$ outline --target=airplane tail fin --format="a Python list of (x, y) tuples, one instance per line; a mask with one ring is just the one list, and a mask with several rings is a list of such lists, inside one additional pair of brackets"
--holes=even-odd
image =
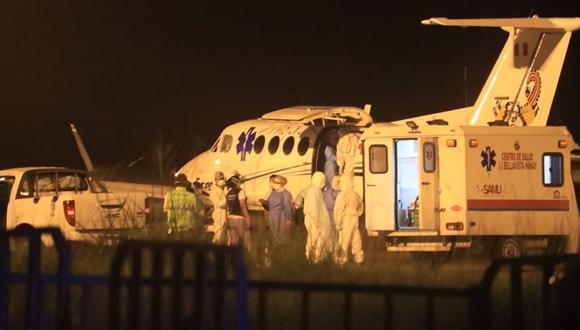
[(478, 19), (460, 19), (434, 18), (422, 21), (423, 24), (434, 25), (472, 27), (499, 27), (508, 32), (509, 36), (488, 78), (473, 107), (469, 120), (469, 125), (486, 125), (491, 122), (502, 121), (511, 126), (546, 126), (552, 103), (572, 32), (580, 28), (580, 18), (540, 18), (535, 16), (531, 18)]
[(70, 127), (76, 143), (84, 163), (87, 170), (87, 171), (92, 172), (94, 168), (91, 160), (86, 149), (78, 131), (74, 125), (75, 124), (70, 124)]

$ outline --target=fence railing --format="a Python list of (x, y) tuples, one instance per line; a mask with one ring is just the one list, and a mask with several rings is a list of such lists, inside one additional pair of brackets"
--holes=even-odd
[[(252, 323), (259, 330), (268, 329), (266, 320), (269, 313), (268, 295), (278, 292), (292, 292), (300, 295), (299, 328), (312, 329), (312, 296), (321, 293), (342, 295), (342, 312), (336, 321), (335, 327), (345, 329), (353, 329), (353, 296), (358, 295), (383, 297), (384, 329), (394, 329), (394, 313), (393, 298), (406, 296), (423, 298), (425, 302), (425, 329), (434, 329), (436, 325), (436, 301), (443, 299), (462, 299), (469, 307), (469, 324), (472, 329), (489, 329), (493, 328), (492, 285), (502, 270), (508, 268), (510, 295), (510, 329), (524, 329), (523, 269), (531, 266), (542, 271), (541, 298), (543, 329), (550, 329), (550, 289), (549, 280), (558, 265), (567, 261), (573, 256), (543, 256), (493, 260), (479, 283), (465, 288), (417, 287), (406, 286), (268, 281), (249, 281), (242, 252), (239, 248), (189, 244), (182, 242), (125, 241), (118, 246), (112, 261), (109, 276), (71, 275), (70, 246), (57, 228), (0, 231), (0, 329), (10, 329), (10, 289), (12, 284), (24, 284), (26, 293), (25, 316), (25, 328), (32, 330), (48, 328), (71, 329), (71, 287), (81, 287), (80, 306), (73, 306), (81, 313), (74, 318), (80, 321), (80, 329), (93, 328), (91, 317), (94, 290), (99, 288), (108, 290), (108, 314), (107, 329), (135, 329), (144, 326), (151, 329), (180, 329), (184, 328), (203, 329), (246, 329), (250, 323), (249, 315), (256, 316)], [(58, 255), (57, 270), (53, 273), (44, 273), (41, 264), (41, 238), (44, 234), (51, 237)], [(13, 238), (25, 239), (28, 250), (26, 271), (19, 273), (11, 269), (11, 242)], [(48, 285), (55, 287), (56, 295), (52, 323), (48, 324), (43, 318), (46, 313), (45, 292)], [(249, 291), (257, 295), (257, 303), (254, 313), (249, 312)]]

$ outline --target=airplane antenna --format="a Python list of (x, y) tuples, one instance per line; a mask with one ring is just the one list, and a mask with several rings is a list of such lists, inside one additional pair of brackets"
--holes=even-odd
[(464, 99), (465, 107), (469, 106), (468, 105), (468, 99), (467, 82), (467, 65), (465, 65), (464, 68)]

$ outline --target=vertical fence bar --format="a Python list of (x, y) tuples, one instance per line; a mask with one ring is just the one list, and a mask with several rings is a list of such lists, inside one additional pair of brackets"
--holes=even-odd
[(41, 296), (40, 288), (41, 284), (39, 280), (40, 271), (40, 235), (36, 232), (31, 232), (28, 238), (29, 253), (28, 257), (27, 292), (27, 312), (26, 329), (31, 330), (40, 329), (40, 317), (42, 313), (40, 300)]
[(225, 281), (226, 277), (225, 270), (225, 262), (224, 251), (221, 249), (216, 251), (215, 260), (216, 276), (215, 280), (216, 286), (214, 290), (215, 304), (214, 319), (215, 325), (215, 329), (219, 330), (223, 329), (225, 312), (224, 314), (225, 289), (224, 289), (226, 284)]
[(523, 310), (522, 301), (523, 303), (522, 294), (522, 273), (521, 275), (522, 266), (520, 262), (515, 262), (510, 266), (511, 297), (511, 329), (523, 329)]
[(385, 320), (384, 327), (385, 325), (385, 330), (388, 330), (393, 329), (393, 314), (392, 301), (392, 297), (391, 293), (385, 293), (384, 297), (385, 315)]
[(162, 318), (161, 302), (162, 298), (162, 290), (163, 262), (164, 251), (159, 247), (153, 249), (153, 260), (151, 288), (151, 325), (151, 329), (157, 330), (162, 328), (161, 322)]
[(120, 323), (121, 317), (120, 312), (120, 306), (122, 306), (121, 296), (122, 286), (121, 280), (123, 263), (124, 263), (127, 250), (127, 245), (122, 243), (117, 249), (117, 251), (113, 257), (111, 265), (109, 289), (109, 328), (111, 330), (116, 330), (120, 328)]
[(265, 290), (263, 287), (259, 287), (258, 290), (258, 313), (257, 311), (258, 317), (258, 329), (261, 330), (265, 330), (266, 311), (265, 310)]
[(553, 263), (546, 263), (543, 267), (542, 290), (542, 297), (543, 329), (551, 329), (551, 324), (552, 322), (551, 318), (550, 303), (550, 285), (549, 281), (551, 276), (554, 272), (555, 267)]
[(183, 265), (184, 251), (181, 249), (174, 249), (173, 254), (173, 264), (172, 268), (173, 276), (172, 297), (171, 308), (171, 329), (182, 329), (183, 294), (182, 296), (183, 280)]
[(195, 305), (194, 314), (194, 329), (203, 329), (204, 321), (204, 305), (205, 291), (207, 286), (206, 279), (207, 270), (205, 250), (201, 249), (196, 251), (195, 258), (195, 284), (194, 307)]
[(57, 276), (58, 280), (57, 287), (57, 314), (56, 325), (58, 329), (67, 330), (71, 328), (70, 319), (70, 290), (69, 283), (71, 267), (71, 261), (70, 248), (69, 244), (65, 239), (61, 231), (56, 228), (51, 228), (47, 231), (52, 237), (58, 253), (58, 272)]
[(351, 315), (352, 299), (352, 295), (351, 291), (347, 291), (345, 292), (344, 303), (344, 311), (343, 309), (344, 317), (344, 329), (346, 330), (350, 330), (351, 326)]
[(90, 307), (93, 302), (94, 304), (93, 297), (93, 287), (88, 284), (82, 284), (82, 298), (81, 327), (82, 330), (89, 330), (91, 325), (90, 314)]
[(129, 282), (128, 312), (128, 329), (139, 329), (141, 309), (140, 295), (141, 291), (142, 267), (142, 250), (137, 247), (133, 247), (131, 257), (132, 255), (131, 270), (131, 277)]
[(434, 329), (434, 299), (432, 294), (429, 294), (426, 299), (426, 329), (430, 330)]
[(0, 329), (9, 329), (9, 319), (8, 315), (9, 301), (9, 285), (10, 263), (9, 235), (5, 232), (3, 230), (0, 234)]
[(308, 289), (304, 289), (302, 293), (302, 325), (301, 329), (306, 330), (308, 330), (310, 325), (309, 307), (309, 303), (310, 293)]

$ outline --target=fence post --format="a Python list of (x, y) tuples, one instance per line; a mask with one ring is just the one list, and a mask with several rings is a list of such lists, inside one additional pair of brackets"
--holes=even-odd
[(0, 231), (0, 329), (9, 329), (8, 315), (9, 301), (9, 285), (10, 263), (9, 235), (4, 231)]

